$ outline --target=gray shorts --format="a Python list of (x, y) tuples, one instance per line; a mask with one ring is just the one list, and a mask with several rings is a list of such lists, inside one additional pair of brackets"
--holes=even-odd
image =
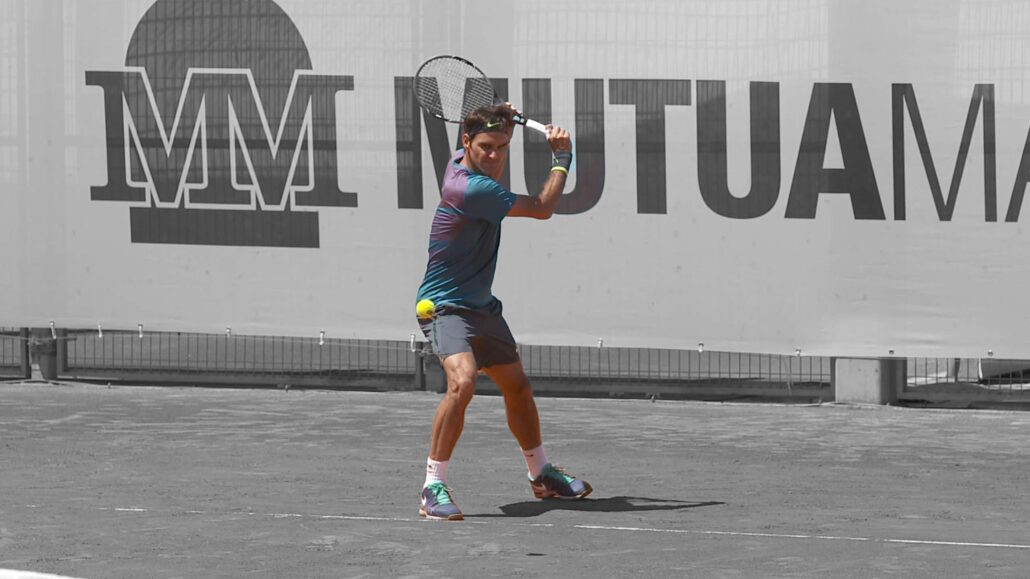
[(516, 344), (508, 326), (499, 311), (495, 312), (442, 306), (438, 308), (435, 317), (430, 320), (419, 320), (420, 327), (434, 351), (442, 359), (457, 353), (472, 352), (479, 368), (513, 363), (519, 360)]

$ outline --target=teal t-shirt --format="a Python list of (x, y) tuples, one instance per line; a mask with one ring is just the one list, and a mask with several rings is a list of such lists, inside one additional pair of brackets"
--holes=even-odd
[(434, 216), (429, 241), (427, 269), (416, 300), (431, 299), (438, 308), (445, 305), (473, 309), (493, 308), (497, 299), (491, 294), (501, 235), (501, 222), (515, 202), (516, 195), (491, 178), (472, 171), (460, 164), (465, 150), (459, 150), (451, 159), (446, 170), (441, 191), (441, 199)]

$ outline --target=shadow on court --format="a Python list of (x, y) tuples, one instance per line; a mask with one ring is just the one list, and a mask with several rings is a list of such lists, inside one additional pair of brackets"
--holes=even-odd
[(554, 511), (569, 511), (607, 513), (641, 512), (652, 511), (673, 511), (703, 507), (723, 505), (726, 503), (717, 501), (697, 502), (622, 496), (595, 499), (590, 497), (573, 501), (551, 500), (542, 501), (536, 500), (508, 504), (499, 507), (502, 513), (478, 514), (466, 514), (466, 518), (517, 517), (535, 517)]

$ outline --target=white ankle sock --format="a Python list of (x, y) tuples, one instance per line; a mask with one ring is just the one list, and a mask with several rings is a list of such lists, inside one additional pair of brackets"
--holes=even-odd
[(446, 484), (446, 473), (449, 461), (436, 461), (428, 457), (427, 461), (425, 482), (423, 488), (435, 482), (440, 482)]
[(548, 463), (544, 449), (542, 445), (533, 449), (522, 451), (528, 467), (531, 479), (537, 478)]

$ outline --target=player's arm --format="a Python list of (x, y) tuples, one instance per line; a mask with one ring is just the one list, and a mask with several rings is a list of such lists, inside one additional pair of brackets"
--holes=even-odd
[(548, 125), (547, 139), (553, 154), (553, 163), (548, 177), (539, 193), (533, 196), (517, 195), (514, 203), (507, 215), (511, 217), (529, 217), (539, 219), (548, 219), (553, 215), (564, 189), (572, 159), (572, 147), (571, 140), (567, 131), (559, 127)]

